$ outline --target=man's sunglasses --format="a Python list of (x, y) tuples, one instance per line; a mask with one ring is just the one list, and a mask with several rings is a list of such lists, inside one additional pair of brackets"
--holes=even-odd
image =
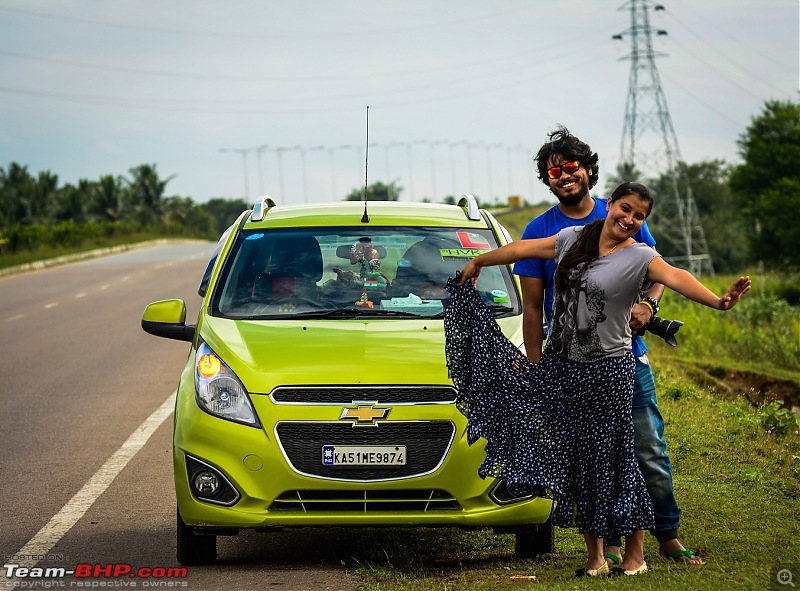
[(548, 177), (551, 179), (557, 179), (561, 177), (562, 173), (571, 174), (575, 173), (580, 167), (580, 163), (577, 161), (573, 161), (571, 162), (566, 162), (561, 165), (552, 167), (547, 170)]

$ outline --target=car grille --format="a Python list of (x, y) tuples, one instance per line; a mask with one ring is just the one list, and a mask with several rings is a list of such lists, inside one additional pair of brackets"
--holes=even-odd
[(280, 403), (335, 404), (351, 404), (358, 401), (376, 401), (381, 404), (422, 403), (451, 403), (455, 401), (457, 391), (452, 387), (425, 387), (417, 386), (399, 387), (395, 386), (375, 387), (340, 387), (295, 386), (275, 388), (271, 395), (274, 401)]
[[(279, 442), (293, 468), (303, 474), (336, 480), (357, 481), (371, 481), (401, 479), (431, 473), (439, 466), (446, 454), (454, 437), (455, 427), (451, 421), (398, 421), (394, 422), (383, 422), (367, 427), (354, 426), (350, 423), (304, 422), (285, 422), (277, 424), (276, 431)], [(407, 465), (401, 466), (322, 466), (322, 447), (326, 445), (352, 446), (405, 445), (407, 449)]]
[(395, 512), (413, 512), (460, 511), (461, 507), (455, 498), (446, 491), (433, 489), (434, 490), (379, 490), (373, 491), (365, 490), (351, 491), (329, 490), (297, 490), (284, 492), (269, 506), (271, 511), (310, 513), (353, 512), (364, 513)]

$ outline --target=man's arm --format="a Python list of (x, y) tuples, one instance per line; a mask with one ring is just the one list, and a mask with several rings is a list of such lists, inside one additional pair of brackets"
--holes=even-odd
[(523, 299), (523, 338), (527, 357), (534, 363), (538, 363), (541, 357), (544, 337), (543, 320), (544, 280), (539, 278), (519, 276)]

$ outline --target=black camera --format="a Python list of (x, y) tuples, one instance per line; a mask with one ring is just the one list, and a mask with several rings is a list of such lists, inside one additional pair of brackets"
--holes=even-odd
[(646, 325), (637, 331), (640, 336), (644, 335), (646, 330), (664, 339), (670, 345), (674, 347), (677, 346), (677, 341), (674, 335), (678, 332), (679, 328), (685, 323), (677, 320), (670, 320), (656, 316), (652, 316)]

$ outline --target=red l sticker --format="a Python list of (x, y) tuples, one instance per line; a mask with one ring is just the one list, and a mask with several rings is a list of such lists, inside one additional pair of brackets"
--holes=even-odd
[[(485, 239), (478, 235), (471, 234), (465, 231), (458, 231), (457, 236), (462, 247), (467, 248), (477, 248), (486, 249), (490, 248), (490, 245)], [(473, 237), (477, 239), (473, 241)]]

